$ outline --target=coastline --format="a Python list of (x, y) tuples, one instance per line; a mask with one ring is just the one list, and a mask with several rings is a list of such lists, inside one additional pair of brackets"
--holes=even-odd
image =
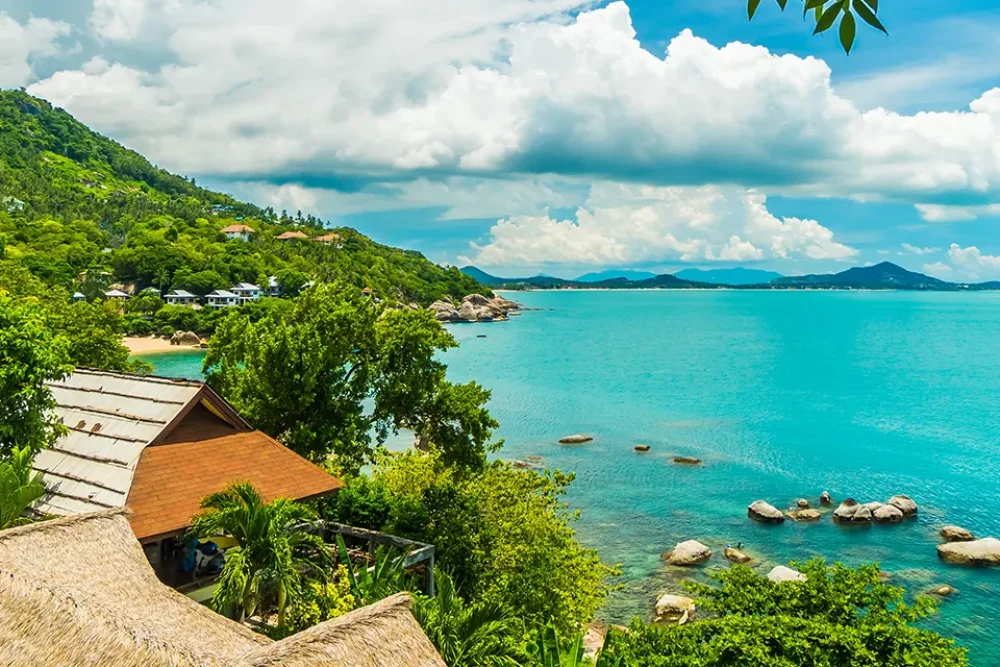
[(181, 351), (199, 349), (199, 346), (191, 345), (171, 345), (170, 340), (157, 337), (123, 337), (123, 343), (132, 355)]

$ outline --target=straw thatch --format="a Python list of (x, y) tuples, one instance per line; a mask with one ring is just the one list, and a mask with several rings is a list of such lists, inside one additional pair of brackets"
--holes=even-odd
[(248, 667), (402, 667), (446, 667), (444, 663), (410, 611), (411, 600), (407, 594), (399, 594), (336, 619), (322, 623), (255, 652), (247, 661)]
[(349, 667), (445, 667), (410, 612), (408, 597), (402, 594), (327, 622), (276, 643), (200, 605), (159, 582), (130, 529), (124, 510), (73, 516), (0, 532), (0, 665), (14, 667), (54, 666), (149, 667), (263, 667), (271, 665)]

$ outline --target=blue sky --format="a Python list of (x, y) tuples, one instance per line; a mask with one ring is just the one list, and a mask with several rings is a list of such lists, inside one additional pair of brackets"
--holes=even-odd
[(579, 0), (445, 0), (420, 4), (396, 0), (377, 3), (247, 0), (0, 0), (0, 87), (24, 86), (165, 167), (264, 205), (315, 213), (335, 224), (351, 225), (385, 243), (419, 249), (436, 262), (479, 265), (496, 274), (545, 273), (568, 276), (618, 265), (670, 271), (687, 266), (755, 266), (791, 273), (831, 271), (884, 259), (955, 281), (1000, 278), (1000, 40), (1000, 9), (988, 1), (882, 0), (879, 15), (890, 35), (862, 28), (852, 55), (842, 53), (833, 33), (813, 38), (795, 0), (783, 14), (772, 0), (765, 0), (752, 24), (745, 19), (745, 0), (592, 2)]

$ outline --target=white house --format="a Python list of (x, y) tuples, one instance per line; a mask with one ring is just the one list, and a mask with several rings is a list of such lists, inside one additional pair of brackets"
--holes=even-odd
[(231, 288), (230, 292), (234, 293), (243, 301), (254, 301), (259, 299), (262, 294), (262, 291), (260, 287), (256, 285), (247, 283), (241, 283)]
[(256, 231), (252, 228), (243, 224), (236, 224), (224, 227), (221, 231), (228, 239), (233, 240), (238, 239), (242, 241), (248, 241)]
[(197, 301), (198, 297), (190, 292), (183, 290), (174, 290), (166, 295), (164, 298), (168, 305), (194, 305)]
[(266, 288), (264, 291), (267, 296), (281, 296), (282, 290), (276, 276), (270, 276), (268, 279), (268, 283)]
[(104, 293), (104, 296), (109, 299), (128, 299), (130, 295), (120, 290), (116, 289), (112, 289)]
[(217, 308), (221, 308), (238, 306), (241, 302), (240, 297), (233, 293), (225, 290), (216, 290), (205, 296), (209, 307)]

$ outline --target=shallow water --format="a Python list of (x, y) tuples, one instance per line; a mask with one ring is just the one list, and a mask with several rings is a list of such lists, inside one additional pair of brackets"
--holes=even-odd
[[(682, 539), (698, 539), (717, 551), (708, 567), (721, 566), (724, 545), (739, 541), (768, 564), (818, 556), (851, 564), (878, 561), (914, 593), (944, 582), (960, 590), (928, 624), (969, 646), (973, 666), (1000, 665), (1000, 641), (990, 629), (1000, 620), (1000, 571), (961, 569), (938, 562), (935, 531), (944, 523), (957, 523), (980, 535), (1000, 535), (1000, 389), (1000, 358), (995, 340), (1000, 327), (1000, 294), (683, 291), (643, 292), (535, 292), (515, 296), (532, 310), (506, 323), (452, 327), (462, 347), (445, 355), (453, 379), (474, 379), (494, 391), (491, 409), (500, 422), (506, 457), (543, 456), (547, 465), (578, 473), (568, 500), (583, 513), (577, 526), (581, 540), (622, 566), (624, 589), (613, 596), (602, 614), (610, 621), (650, 612), (655, 594), (678, 589), (678, 578), (693, 573), (663, 566), (659, 555)], [(747, 520), (746, 505), (759, 497), (785, 508), (800, 496), (815, 501), (824, 489), (835, 497), (884, 501), (897, 492), (912, 496), (921, 506), (919, 519), (901, 525), (846, 528), (830, 523), (765, 526)], [(161, 375), (199, 375), (201, 352), (146, 355)], [(581, 432), (596, 436), (590, 445), (559, 446), (558, 437)], [(704, 466), (682, 468), (669, 460), (676, 453), (702, 458)], [(632, 452), (638, 442), (652, 445), (648, 455)]]

